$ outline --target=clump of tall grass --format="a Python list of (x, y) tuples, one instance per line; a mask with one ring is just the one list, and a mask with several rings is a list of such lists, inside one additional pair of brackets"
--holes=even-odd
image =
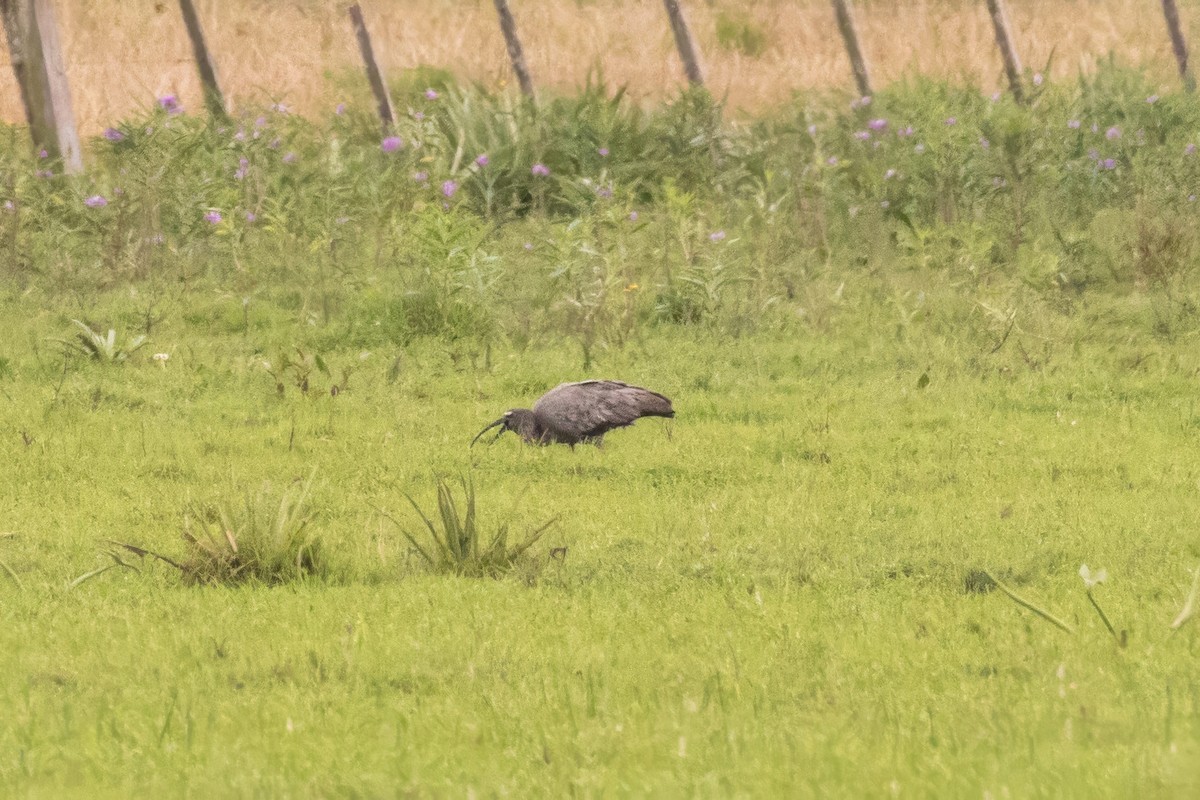
[(53, 340), (63, 346), (65, 351), (76, 353), (103, 363), (113, 364), (125, 361), (134, 353), (147, 343), (147, 336), (140, 335), (119, 339), (115, 329), (110, 328), (106, 334), (101, 334), (82, 321), (73, 319), (72, 321), (79, 330), (74, 339), (59, 339)]
[(269, 584), (290, 582), (324, 574), (327, 568), (326, 554), (320, 535), (310, 526), (314, 514), (307, 506), (313, 476), (304, 482), (291, 485), (278, 494), (267, 484), (256, 494), (249, 494), (239, 503), (220, 503), (192, 508), (185, 516), (183, 536), (188, 552), (181, 562), (183, 575), (188, 583), (230, 584), (250, 581)]
[(476, 496), (473, 480), (460, 476), (459, 482), (463, 495), (462, 505), (456, 500), (451, 484), (445, 479), (437, 479), (437, 515), (432, 519), (410, 495), (405, 495), (428, 531), (428, 537), (419, 536), (400, 526), (401, 531), (423, 563), (432, 571), (472, 577), (501, 577), (528, 560), (530, 550), (557, 519), (552, 519), (530, 531), (519, 541), (510, 544), (510, 521), (515, 505), (507, 518), (489, 531), (478, 521), (476, 513)]
[[(175, 558), (132, 544), (117, 542), (112, 543), (141, 557), (152, 557), (177, 569), (184, 583), (231, 585), (245, 583), (278, 584), (304, 580), (326, 574), (328, 566), (325, 546), (319, 533), (312, 528), (313, 513), (307, 504), (315, 471), (304, 483), (294, 482), (278, 493), (267, 483), (256, 493), (249, 493), (238, 501), (192, 504), (185, 510), (182, 535), (186, 548), (183, 557)], [(130, 566), (110, 551), (114, 564), (79, 577), (73, 586), (114, 566)]]

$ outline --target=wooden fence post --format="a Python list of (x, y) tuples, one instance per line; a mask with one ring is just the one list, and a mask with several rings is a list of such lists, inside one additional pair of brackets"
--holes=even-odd
[(1013, 97), (1019, 103), (1025, 103), (1024, 91), (1021, 81), (1021, 64), (1010, 34), (1008, 19), (1002, 0), (985, 0), (994, 27), (996, 43), (1001, 53), (1005, 71)]
[(226, 116), (225, 101), (217, 79), (215, 63), (206, 45), (196, 9), (192, 0), (179, 0), (181, 11), (188, 34), (191, 41), (203, 91), (205, 104), (211, 115), (218, 118)]
[(359, 4), (355, 3), (348, 8), (364, 63), (367, 77), (378, 106), (378, 111), (385, 133), (391, 129), (395, 121), (395, 115), (390, 96), (383, 76), (376, 61), (371, 42)]
[(45, 149), (49, 156), (60, 159), (65, 173), (74, 174), (82, 171), (82, 157), (53, 9), (49, 0), (0, 0), (0, 12), (6, 32), (13, 66), (34, 145)]
[(1183, 33), (1175, 0), (1162, 0), (1161, 2), (1179, 72), (1184, 84), (1186, 91), (1191, 92), (1196, 89), (1196, 81), (1189, 68), (1187, 44)]
[(498, 14), (501, 28), (506, 44), (507, 51), (522, 92), (527, 96), (532, 97), (534, 93), (533, 83), (524, 57), (521, 43), (516, 31), (515, 21), (508, 6), (507, 0), (494, 0), (494, 4)]
[(688, 82), (694, 86), (703, 86), (703, 78), (696, 49), (678, 0), (663, 0), (670, 23), (679, 54), (683, 63)]
[(849, 0), (832, 0), (838, 27), (845, 44), (855, 77), (857, 88), (861, 96), (870, 96), (872, 92), (867, 64), (859, 44), (853, 21)]

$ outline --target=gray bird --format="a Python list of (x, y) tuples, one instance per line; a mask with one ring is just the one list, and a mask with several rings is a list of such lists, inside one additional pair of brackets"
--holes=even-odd
[(472, 442), (471, 446), (490, 429), (501, 426), (497, 439), (506, 431), (516, 432), (525, 442), (542, 445), (562, 443), (572, 446), (582, 442), (601, 445), (604, 434), (613, 429), (628, 426), (643, 416), (674, 417), (671, 400), (663, 395), (618, 381), (590, 380), (562, 384), (544, 394), (531, 409), (518, 408), (509, 410), (500, 418), (483, 429)]

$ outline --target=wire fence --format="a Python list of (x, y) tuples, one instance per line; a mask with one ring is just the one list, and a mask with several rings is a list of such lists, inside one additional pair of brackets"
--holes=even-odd
[[(1015, 13), (1001, 0), (900, 4), (864, 1), (858, 9), (848, 0), (816, 0), (804, 3), (698, 4), (693, 0), (625, 0), (607, 8), (554, 2), (493, 0), (490, 10), (468, 2), (377, 4), (358, 9), (363, 37), (376, 36), (378, 83), (359, 79), (360, 91), (371, 84), (377, 99), (389, 71), (430, 62), (456, 68), (469, 61), (478, 76), (483, 59), (489, 83), (518, 85), (531, 96), (544, 84), (562, 88), (565, 70), (546, 53), (563, 46), (590, 60), (591, 66), (648, 95), (682, 83), (705, 84), (737, 101), (752, 93), (759, 72), (779, 85), (778, 96), (813, 79), (797, 65), (821, 65), (823, 84), (867, 94), (896, 75), (898, 56), (919, 67), (955, 48), (976, 62), (959, 76), (984, 72), (1020, 100), (1031, 72), (1021, 64), (1048, 65), (1062, 40), (1063, 19), (1073, 18), (1083, 40), (1075, 50), (1098, 49), (1097, 60), (1123, 36), (1131, 55), (1163, 64), (1170, 58), (1186, 89), (1195, 86), (1188, 62), (1187, 30), (1175, 0), (1103, 0), (1097, 4), (1012, 0)], [(71, 77), (72, 85), (59, 100), (60, 116), (79, 118), (90, 133), (160, 94), (221, 98), (216, 111), (252, 96), (278, 97), (328, 82), (331, 72), (346, 81), (361, 48), (344, 5), (294, 4), (236, 7), (210, 2), (197, 10), (193, 0), (156, 3), (151, 14), (112, 2), (113, 24), (103, 25), (104, 1), (85, 7), (42, 0), (11, 0), (1, 5), (24, 14), (4, 13), (11, 53), (0, 81), (0, 118), (13, 122), (30, 116), (29, 103), (12, 102), (30, 94), (27, 64), (46, 58), (41, 72)], [(66, 32), (67, 47), (34, 56), (11, 49), (12, 42), (30, 40), (21, 30), (37, 18)], [(88, 44), (140, 20), (151, 36), (130, 36), (137, 46), (98, 47)], [(622, 68), (634, 60), (640, 66), (630, 81)], [(271, 59), (285, 37), (287, 59)], [(625, 45), (605, 31), (624, 28)], [(204, 35), (209, 33), (217, 46), (210, 49)], [(697, 37), (691, 15), (701, 19)], [(1022, 61), (1022, 46), (1033, 54)], [(181, 55), (191, 43), (193, 57)]]

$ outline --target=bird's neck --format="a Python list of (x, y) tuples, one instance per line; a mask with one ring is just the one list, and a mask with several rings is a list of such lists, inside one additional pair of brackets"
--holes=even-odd
[(543, 439), (545, 432), (537, 420), (532, 411), (522, 409), (523, 413), (517, 415), (516, 422), (516, 431), (523, 440), (530, 443), (541, 443)]

